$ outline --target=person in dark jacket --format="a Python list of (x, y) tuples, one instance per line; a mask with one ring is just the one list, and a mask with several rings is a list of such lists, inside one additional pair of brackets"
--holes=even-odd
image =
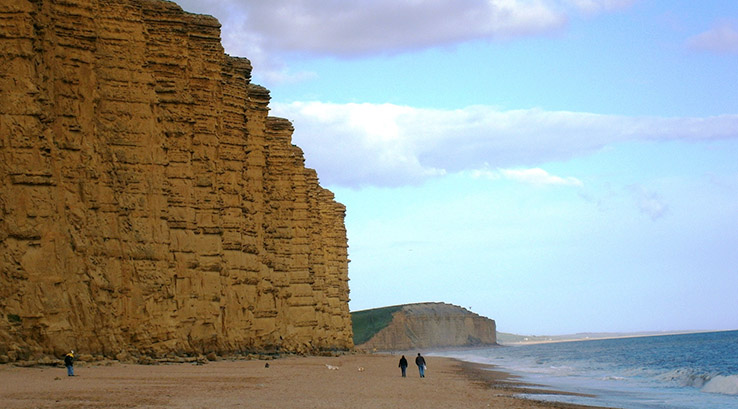
[(72, 350), (71, 352), (65, 355), (64, 359), (64, 363), (67, 369), (67, 372), (68, 376), (74, 376), (74, 372), (73, 365), (75, 359), (74, 356), (74, 351)]
[(399, 362), (399, 366), (401, 369), (402, 373), (402, 377), (406, 377), (406, 370), (408, 366), (408, 364), (407, 360), (403, 354)]
[(420, 376), (422, 378), (426, 377), (425, 376), (426, 363), (424, 358), (419, 352), (416, 358), (415, 362), (418, 367)]

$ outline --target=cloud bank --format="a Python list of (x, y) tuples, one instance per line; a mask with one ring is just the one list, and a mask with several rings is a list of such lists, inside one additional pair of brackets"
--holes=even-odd
[(473, 41), (498, 41), (538, 35), (548, 35), (562, 29), (573, 15), (593, 15), (622, 9), (631, 5), (635, 0), (440, 0), (428, 1), (406, 0), (358, 0), (354, 1), (334, 0), (177, 0), (178, 4), (188, 11), (213, 15), (221, 21), (224, 47), (229, 54), (250, 58), (269, 81), (298, 80), (310, 73), (290, 73), (284, 62), (290, 55), (349, 58), (376, 55), (394, 54)]
[[(524, 173), (517, 174), (509, 170), (499, 175), (510, 179), (553, 182), (552, 176), (534, 170), (537, 165), (550, 161), (563, 160), (592, 153), (611, 144), (629, 141), (658, 141), (681, 140), (693, 142), (738, 138), (738, 114), (702, 118), (682, 117), (671, 118), (651, 117), (634, 117), (536, 109), (503, 111), (489, 106), (474, 106), (452, 110), (427, 109), (389, 104), (337, 104), (318, 102), (296, 102), (290, 104), (272, 103), (272, 114), (291, 119), (295, 125), (294, 143), (304, 150), (308, 166), (317, 169), (322, 183), (349, 187), (376, 186), (395, 186), (420, 183), (426, 179), (450, 173), (488, 169), (529, 169)], [(563, 178), (558, 183), (576, 185), (576, 181)]]

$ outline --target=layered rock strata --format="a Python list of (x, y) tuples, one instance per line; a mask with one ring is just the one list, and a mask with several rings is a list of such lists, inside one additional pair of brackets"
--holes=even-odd
[(220, 25), (215, 18), (183, 12), (175, 3), (155, 0), (4, 0), (0, 5), (0, 299), (0, 361), (36, 359), (70, 350), (112, 358), (122, 353), (150, 357), (277, 350), (303, 352), (353, 347), (348, 300), (348, 265), (344, 206), (336, 202), (331, 192), (319, 186), (315, 171), (305, 168), (302, 150), (291, 144), (292, 124), (287, 120), (268, 116), (269, 91), (250, 82), (250, 61), (225, 55), (220, 42)]
[(479, 315), (458, 306), (444, 303), (422, 303), (404, 305), (392, 314), (391, 323), (379, 331), (366, 342), (356, 347), (368, 350), (410, 350), (455, 347), (466, 347), (492, 345), (496, 345), (496, 324), (494, 320)]

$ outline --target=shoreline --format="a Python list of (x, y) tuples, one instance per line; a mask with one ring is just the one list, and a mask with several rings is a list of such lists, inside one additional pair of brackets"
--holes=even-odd
[(207, 363), (143, 365), (118, 363), (75, 365), (75, 377), (67, 377), (64, 367), (21, 367), (6, 365), (0, 366), (0, 396), (4, 409), (38, 408), (102, 408), (121, 407), (154, 409), (215, 407), (220, 408), (258, 407), (262, 409), (300, 407), (333, 409), (358, 408), (374, 409), (422, 404), (451, 409), (485, 408), (500, 409), (508, 408), (531, 409), (547, 408), (564, 409), (591, 409), (595, 407), (525, 398), (516, 395), (524, 393), (566, 393), (539, 389), (538, 385), (523, 383), (501, 368), (467, 362), (445, 357), (427, 356), (429, 367), (426, 378), (420, 379), (414, 365), (409, 368), (407, 378), (402, 378), (397, 364), (399, 356), (383, 354), (365, 354), (358, 353), (332, 357), (284, 357), (272, 360), (223, 360)]
[[(584, 405), (562, 402), (534, 399), (535, 395), (563, 395), (588, 397), (593, 395), (584, 394), (551, 389), (547, 386), (520, 381), (518, 377), (497, 366), (464, 361), (453, 358), (443, 358), (456, 362), (459, 372), (472, 382), (480, 386), (497, 392), (496, 397), (511, 398), (518, 402), (527, 402), (532, 406), (521, 406), (527, 408), (583, 409), (613, 409), (605, 407)], [(520, 397), (519, 394), (525, 394), (529, 397)]]
[(503, 342), (503, 343), (498, 342), (497, 346), (508, 346), (512, 347), (519, 346), (560, 343), (577, 342), (597, 341), (602, 340), (625, 339), (683, 335), (704, 334), (709, 333), (732, 332), (737, 330), (685, 330), (683, 331), (668, 331), (618, 334), (606, 335), (597, 336), (597, 335), (582, 337), (575, 337), (565, 338), (568, 336), (530, 336), (533, 337), (548, 337), (545, 339), (537, 339), (526, 341)]

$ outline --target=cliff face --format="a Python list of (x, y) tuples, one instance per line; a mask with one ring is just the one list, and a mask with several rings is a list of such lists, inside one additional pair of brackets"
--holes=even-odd
[(357, 346), (363, 349), (394, 350), (406, 350), (451, 347), (462, 347), (488, 345), (496, 345), (496, 324), (494, 320), (478, 315), (458, 306), (442, 303), (424, 303), (404, 305), (392, 314), (391, 323), (379, 331), (366, 342)]
[(112, 357), (124, 353), (152, 356), (274, 350), (305, 352), (353, 347), (348, 300), (348, 265), (344, 206), (336, 202), (332, 193), (320, 187), (315, 171), (305, 168), (302, 151), (291, 144), (292, 123), (268, 116), (269, 91), (250, 83), (250, 61), (225, 55), (220, 42), (220, 24), (212, 17), (184, 13), (176, 4), (157, 0), (4, 0), (0, 6), (0, 297), (0, 361), (33, 359), (74, 349), (82, 353)]

